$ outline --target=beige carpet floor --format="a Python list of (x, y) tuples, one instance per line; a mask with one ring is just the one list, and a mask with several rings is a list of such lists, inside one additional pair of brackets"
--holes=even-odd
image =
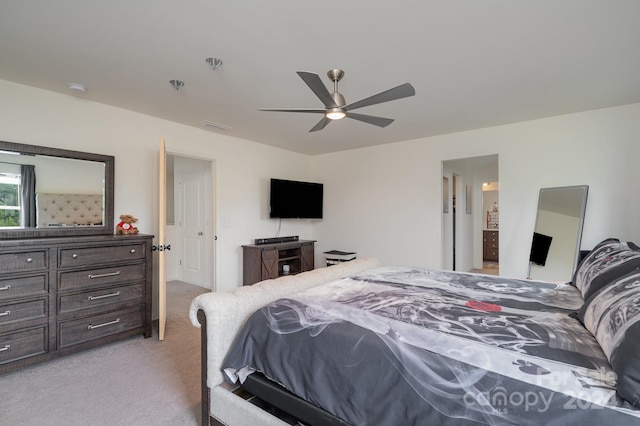
[(207, 289), (173, 280), (167, 286), (167, 328), (164, 342), (158, 341), (156, 329), (152, 338), (136, 337), (102, 347), (58, 359), (0, 376), (0, 426), (112, 425), (134, 426), (139, 425), (200, 425), (200, 330), (191, 325), (188, 318), (188, 308), (193, 298)]

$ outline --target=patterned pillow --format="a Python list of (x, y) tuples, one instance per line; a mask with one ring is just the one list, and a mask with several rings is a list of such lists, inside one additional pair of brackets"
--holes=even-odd
[(621, 242), (616, 239), (607, 239), (598, 244), (582, 261), (576, 271), (573, 278), (573, 283), (581, 292), (585, 300), (601, 288), (613, 281), (637, 268), (640, 268), (640, 248), (633, 243), (629, 242)]
[(636, 407), (640, 407), (640, 268), (616, 280), (609, 285), (604, 287), (587, 300), (578, 314), (578, 318), (595, 337), (610, 362), (617, 377), (617, 391), (618, 395)]
[(576, 286), (576, 277), (582, 266), (592, 253), (597, 250), (602, 246), (611, 243), (618, 243), (621, 241), (616, 238), (609, 238), (604, 240), (599, 243), (591, 250), (585, 253), (581, 253), (582, 255), (580, 260), (572, 277), (570, 284)]

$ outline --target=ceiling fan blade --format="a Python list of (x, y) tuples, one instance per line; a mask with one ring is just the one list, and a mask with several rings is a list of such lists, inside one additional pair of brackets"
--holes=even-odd
[(323, 109), (298, 108), (290, 108), (286, 109), (282, 108), (258, 108), (259, 111), (264, 111), (285, 112), (292, 112), (313, 113), (323, 113), (327, 112)]
[(329, 124), (332, 120), (325, 117), (323, 117), (313, 128), (308, 131), (311, 132), (312, 132), (321, 130)]
[(343, 107), (343, 109), (347, 111), (368, 106), (399, 99), (415, 95), (415, 90), (410, 83), (405, 83), (401, 85), (374, 95)]
[(346, 117), (348, 117), (363, 122), (381, 127), (385, 127), (391, 124), (395, 120), (381, 117), (360, 114), (354, 113), (347, 113)]
[(307, 72), (301, 71), (296, 72), (303, 80), (322, 102), (326, 108), (334, 108), (338, 106), (330, 93), (318, 75), (314, 73)]

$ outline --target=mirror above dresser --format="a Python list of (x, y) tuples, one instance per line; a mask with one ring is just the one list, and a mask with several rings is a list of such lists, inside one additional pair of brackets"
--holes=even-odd
[(114, 192), (114, 157), (105, 155), (39, 146), (0, 141), (0, 238), (6, 239), (113, 234), (114, 220), (113, 212)]

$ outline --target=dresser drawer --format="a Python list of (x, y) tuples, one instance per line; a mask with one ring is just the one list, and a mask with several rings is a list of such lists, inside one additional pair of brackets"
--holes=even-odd
[(492, 233), (491, 233), (484, 235), (484, 241), (488, 243), (497, 244), (499, 240), (497, 235)]
[(15, 303), (6, 303), (0, 304), (0, 327), (16, 323), (46, 318), (47, 316), (47, 299), (41, 298), (42, 299)]
[(31, 356), (42, 354), (47, 352), (47, 326), (39, 328), (0, 335), (0, 364), (17, 360)]
[(113, 263), (144, 259), (146, 255), (145, 250), (145, 243), (111, 246), (102, 246), (86, 248), (66, 248), (60, 250), (60, 267), (64, 268), (71, 267), (93, 265), (103, 263)]
[(484, 260), (494, 261), (498, 261), (499, 257), (499, 253), (497, 249), (488, 249), (490, 250), (485, 250), (484, 255)]
[(41, 250), (37, 250), (21, 252), (4, 253), (0, 253), (0, 272), (20, 272), (41, 270), (48, 268), (48, 249), (43, 249)]
[(127, 331), (143, 327), (143, 307), (141, 306), (133, 309), (123, 310), (105, 314), (59, 323), (58, 330), (59, 347), (61, 348), (94, 340)]
[(141, 283), (132, 285), (116, 287), (107, 289), (88, 291), (81, 293), (59, 296), (58, 310), (60, 314), (81, 310), (89, 310), (129, 301), (137, 301), (144, 304), (143, 295), (143, 285)]
[(63, 272), (59, 272), (59, 291), (64, 291), (89, 289), (106, 285), (115, 284), (123, 282), (140, 281), (145, 279), (145, 263), (138, 264), (90, 269), (78, 271)]
[(5, 278), (0, 278), (0, 301), (10, 298), (15, 298), (27, 296), (47, 294), (48, 292), (48, 273), (43, 273), (41, 274), (27, 277)]

